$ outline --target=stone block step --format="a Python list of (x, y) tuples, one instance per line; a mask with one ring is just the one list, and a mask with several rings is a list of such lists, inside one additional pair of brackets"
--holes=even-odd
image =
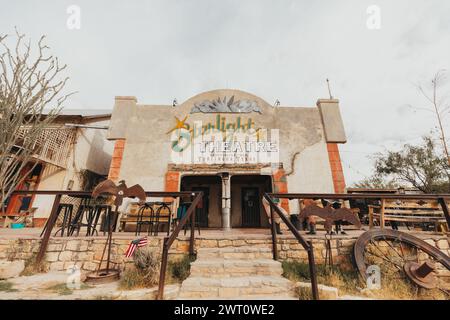
[(266, 295), (271, 296), (282, 295), (286, 296), (291, 294), (293, 286), (293, 283), (286, 279), (279, 276), (255, 276), (237, 277), (219, 278), (197, 277), (191, 276), (184, 281), (181, 288), (179, 298), (226, 298), (245, 296), (251, 296)]
[(236, 259), (259, 259), (263, 258), (270, 259), (273, 257), (271, 248), (259, 247), (252, 247), (245, 246), (241, 247), (234, 247), (212, 248), (199, 248), (197, 252), (197, 259), (209, 259), (213, 258)]
[(195, 277), (236, 277), (243, 276), (266, 275), (280, 276), (283, 272), (281, 263), (272, 259), (253, 259), (255, 260), (237, 259), (212, 258), (210, 259), (201, 259), (197, 260), (191, 264), (190, 274)]

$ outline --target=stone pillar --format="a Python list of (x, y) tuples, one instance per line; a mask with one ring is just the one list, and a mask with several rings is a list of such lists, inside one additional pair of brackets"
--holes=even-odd
[(227, 231), (231, 229), (231, 187), (230, 176), (227, 172), (221, 175), (222, 181), (222, 227), (224, 231)]

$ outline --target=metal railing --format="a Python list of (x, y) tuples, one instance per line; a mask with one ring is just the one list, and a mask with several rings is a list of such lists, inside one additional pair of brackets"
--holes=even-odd
[[(347, 194), (297, 193), (265, 193), (264, 198), (270, 203), (270, 209), (271, 221), (274, 221), (274, 213), (278, 214), (282, 220), (287, 226), (294, 236), (308, 253), (308, 258), (313, 298), (319, 300), (315, 263), (312, 241), (306, 241), (288, 218), (282, 212), (274, 202), (274, 198), (291, 200), (298, 199), (309, 199), (316, 200), (320, 199), (335, 200), (355, 200), (360, 199), (384, 201), (388, 199), (401, 200), (433, 200), (439, 203), (446, 220), (448, 227), (450, 231), (450, 217), (449, 208), (447, 203), (450, 199), (450, 194), (379, 194), (375, 193)], [(275, 226), (273, 222), (271, 228), (272, 238), (273, 256), (274, 260), (278, 260), (277, 237)]]
[(396, 200), (436, 200), (440, 205), (449, 228), (450, 230), (450, 213), (448, 203), (450, 199), (450, 194), (382, 194), (376, 193), (342, 194), (333, 194), (311, 193), (269, 193), (268, 196), (275, 198), (283, 198), (291, 200), (296, 199), (318, 199), (341, 200), (356, 200), (360, 199), (373, 200), (379, 200), (379, 201), (391, 199)]
[[(164, 294), (165, 275), (166, 273), (169, 249), (181, 230), (190, 219), (191, 222), (189, 254), (194, 256), (195, 242), (195, 234), (194, 230), (195, 224), (195, 209), (202, 199), (203, 192), (195, 191), (173, 192), (146, 192), (146, 197), (163, 198), (170, 198), (193, 197), (193, 201), (186, 211), (185, 214), (169, 236), (164, 238), (163, 244), (161, 265), (160, 274), (159, 287), (157, 299), (162, 299)], [(48, 245), (52, 230), (56, 223), (58, 216), (58, 208), (60, 204), (62, 196), (85, 198), (90, 198), (92, 193), (85, 191), (56, 191), (50, 190), (42, 191), (28, 191), (22, 190), (11, 193), (14, 195), (55, 195), (55, 196), (50, 215), (48, 219), (36, 259), (36, 263), (40, 263), (45, 255)]]
[(311, 281), (311, 285), (312, 295), (314, 300), (319, 300), (319, 296), (317, 280), (316, 268), (315, 263), (313, 246), (312, 241), (307, 242), (300, 234), (294, 226), (273, 201), (272, 199), (273, 195), (265, 193), (264, 195), (265, 199), (269, 202), (270, 206), (271, 224), (272, 243), (273, 253), (273, 259), (278, 260), (277, 238), (277, 234), (275, 228), (274, 216), (274, 212), (276, 212), (287, 226), (292, 233), (299, 242), (307, 252), (308, 256), (309, 269)]
[(157, 301), (163, 299), (164, 293), (165, 278), (167, 266), (168, 258), (168, 254), (171, 246), (177, 237), (182, 228), (185, 226), (187, 221), (190, 219), (191, 223), (189, 253), (191, 256), (194, 255), (194, 251), (195, 241), (194, 237), (195, 235), (195, 209), (202, 199), (203, 195), (203, 192), (196, 192), (195, 198), (193, 200), (182, 219), (180, 221), (170, 236), (164, 238), (161, 263), (159, 285), (157, 297)]
[[(374, 193), (358, 194), (288, 193), (265, 193), (264, 197), (270, 203), (270, 209), (271, 221), (273, 221), (276, 213), (287, 226), (294, 236), (308, 253), (309, 268), (311, 277), (311, 286), (314, 299), (319, 299), (316, 271), (314, 258), (313, 245), (311, 241), (306, 241), (296, 228), (273, 201), (274, 198), (294, 200), (292, 199), (314, 199), (345, 200), (368, 199), (381, 201), (387, 199), (410, 200), (436, 200), (440, 204), (448, 226), (450, 230), (450, 217), (449, 208), (447, 203), (450, 198), (450, 194), (413, 194), (409, 195), (399, 194), (378, 194)], [(170, 235), (164, 238), (162, 252), (159, 287), (157, 299), (163, 299), (165, 279), (169, 251), (171, 246), (178, 236), (179, 232), (185, 227), (186, 223), (190, 220), (191, 222), (189, 254), (194, 255), (195, 238), (195, 209), (200, 202), (203, 196), (203, 192), (184, 191), (186, 192), (146, 192), (147, 197), (169, 198), (188, 197), (193, 197), (192, 202), (185, 214)], [(80, 191), (28, 191), (22, 190), (13, 192), (13, 195), (55, 195), (55, 197), (51, 211), (36, 259), (37, 264), (41, 261), (45, 255), (52, 230), (58, 218), (58, 210), (62, 195), (72, 197), (89, 198), (92, 192)], [(272, 223), (271, 231), (272, 237), (273, 258), (278, 260), (277, 239), (275, 227), (275, 223)]]

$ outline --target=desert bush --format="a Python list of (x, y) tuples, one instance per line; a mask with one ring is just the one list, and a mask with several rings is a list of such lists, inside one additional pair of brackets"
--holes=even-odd
[(157, 254), (148, 248), (146, 247), (144, 248), (138, 248), (135, 252), (133, 257), (134, 265), (130, 267), (126, 268), (122, 275), (119, 286), (121, 289), (130, 290), (136, 288), (141, 288), (152, 287), (158, 284), (159, 280), (159, 276), (160, 262)]
[[(367, 290), (356, 269), (351, 271), (343, 270), (336, 265), (332, 269), (328, 268), (323, 265), (316, 265), (317, 279), (317, 283), (338, 288), (340, 295), (345, 294), (365, 296), (370, 298), (396, 300), (396, 299), (405, 300), (424, 300), (432, 299), (449, 300), (449, 295), (437, 289), (432, 290), (422, 289), (412, 284), (408, 279), (391, 276), (383, 275), (381, 280), (382, 288), (379, 290)], [(293, 281), (310, 282), (309, 267), (307, 263), (295, 261), (282, 261), (283, 272), (283, 276)], [(310, 289), (298, 288), (297, 293), (300, 298), (309, 299)]]
[(188, 255), (186, 255), (181, 259), (173, 261), (170, 261), (168, 265), (168, 270), (171, 277), (175, 282), (180, 282), (184, 281), (189, 275), (190, 273), (190, 266), (191, 262), (195, 260), (195, 258)]

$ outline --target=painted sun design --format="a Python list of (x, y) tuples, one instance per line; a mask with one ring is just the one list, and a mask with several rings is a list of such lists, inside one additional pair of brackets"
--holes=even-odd
[(176, 130), (181, 129), (189, 129), (188, 124), (185, 123), (186, 119), (187, 121), (188, 116), (184, 116), (186, 117), (182, 120), (175, 116), (176, 122), (176, 123), (175, 127), (168, 131), (167, 134), (168, 134)]

